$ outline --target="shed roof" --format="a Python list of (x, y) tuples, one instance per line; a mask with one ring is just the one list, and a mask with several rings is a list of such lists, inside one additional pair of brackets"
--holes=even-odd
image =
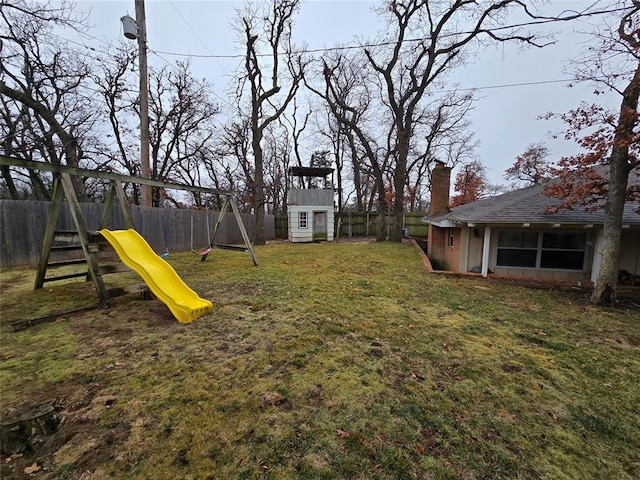
[(334, 171), (334, 169), (329, 167), (311, 167), (297, 166), (293, 166), (289, 168), (289, 175), (303, 177), (301, 176), (314, 177), (325, 177)]
[[(471, 203), (452, 208), (447, 214), (431, 217), (422, 217), (426, 223), (437, 223), (446, 222), (480, 224), (515, 224), (532, 223), (573, 224), (580, 225), (604, 223), (604, 200), (596, 211), (588, 211), (584, 206), (569, 210), (562, 210), (555, 213), (544, 213), (546, 209), (558, 205), (559, 199), (544, 194), (545, 183), (524, 188), (493, 197), (478, 200)], [(623, 224), (628, 225), (640, 226), (640, 214), (635, 212), (640, 206), (639, 202), (627, 202), (624, 207)], [(640, 185), (640, 177), (632, 172), (629, 178), (629, 185)]]

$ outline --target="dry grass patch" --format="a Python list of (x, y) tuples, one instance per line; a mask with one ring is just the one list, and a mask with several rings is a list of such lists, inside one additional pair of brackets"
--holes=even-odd
[(637, 478), (640, 474), (640, 450), (638, 308), (631, 302), (624, 308), (604, 310), (590, 306), (581, 292), (555, 292), (426, 274), (415, 248), (403, 244), (329, 243), (304, 245), (276, 244), (256, 248), (261, 267), (254, 267), (246, 255), (214, 250), (205, 264), (192, 254), (172, 254), (168, 259), (193, 289), (214, 302), (214, 313), (187, 325), (177, 323), (162, 304), (131, 296), (119, 298), (109, 311), (95, 311), (14, 333), (8, 323), (24, 317), (27, 307), (36, 314), (93, 300), (91, 285), (72, 283), (32, 292), (33, 271), (19, 270), (2, 273), (2, 343), (0, 375), (3, 411), (24, 404), (52, 402), (63, 419), (59, 431), (20, 457), (2, 456), (2, 478), (23, 478), (24, 468), (38, 461), (40, 478), (273, 478), (437, 479), (456, 478)]

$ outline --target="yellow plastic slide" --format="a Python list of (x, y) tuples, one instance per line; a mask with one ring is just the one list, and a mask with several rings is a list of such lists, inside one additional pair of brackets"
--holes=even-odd
[(203, 315), (212, 311), (212, 303), (200, 297), (182, 281), (171, 265), (157, 255), (141, 235), (133, 229), (112, 231), (104, 229), (99, 231), (103, 236), (113, 247), (123, 263), (140, 275), (153, 293), (157, 297), (168, 306), (173, 315), (182, 323), (188, 323)]

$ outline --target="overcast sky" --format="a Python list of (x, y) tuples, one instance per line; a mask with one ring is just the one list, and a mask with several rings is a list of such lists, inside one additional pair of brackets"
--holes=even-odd
[[(556, 44), (540, 49), (530, 48), (522, 50), (514, 45), (506, 45), (475, 52), (467, 65), (454, 73), (450, 79), (462, 88), (478, 88), (476, 105), (471, 118), (472, 126), (480, 143), (476, 155), (487, 166), (491, 183), (505, 183), (502, 177), (504, 171), (532, 143), (545, 142), (552, 152), (552, 160), (577, 152), (576, 146), (562, 139), (553, 141), (547, 132), (558, 132), (563, 126), (557, 121), (538, 120), (539, 116), (548, 112), (561, 113), (578, 106), (581, 101), (600, 102), (616, 109), (618, 98), (614, 95), (594, 97), (592, 85), (580, 85), (570, 88), (570, 60), (579, 56), (586, 37), (574, 31), (588, 29), (587, 25), (555, 24)], [(231, 23), (237, 9), (243, 7), (240, 1), (194, 1), (180, 0), (164, 1), (146, 0), (146, 9), (150, 66), (158, 68), (186, 57), (154, 52), (171, 52), (189, 55), (232, 55), (240, 52)], [(342, 44), (354, 44), (374, 37), (381, 29), (380, 20), (372, 10), (376, 2), (307, 0), (295, 20), (294, 42), (315, 49)], [(96, 28), (90, 32), (96, 39), (85, 38), (81, 41), (99, 51), (105, 49), (105, 44), (123, 37), (120, 17), (126, 14), (135, 17), (134, 0), (78, 1), (76, 8), (89, 14), (89, 20)], [(227, 96), (228, 82), (238, 64), (239, 59), (203, 58), (191, 57), (191, 65), (195, 76), (211, 82), (219, 102), (231, 101)], [(544, 11), (579, 10), (587, 5), (585, 1), (553, 0)], [(308, 157), (314, 147), (310, 142), (306, 147)]]

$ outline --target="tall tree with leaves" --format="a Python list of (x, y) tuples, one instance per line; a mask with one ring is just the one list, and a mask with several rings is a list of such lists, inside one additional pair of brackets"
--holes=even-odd
[(542, 142), (535, 144), (531, 144), (522, 154), (517, 156), (513, 165), (504, 171), (503, 179), (513, 181), (513, 186), (518, 188), (524, 186), (538, 185), (550, 178), (550, 164), (547, 159), (549, 155), (549, 149)]
[[(609, 111), (602, 106), (585, 104), (561, 116), (568, 128), (565, 138), (574, 140), (584, 149), (585, 153), (562, 159), (554, 173), (563, 180), (548, 187), (548, 193), (559, 198), (560, 202), (557, 208), (571, 208), (577, 205), (593, 207), (605, 200), (601, 251), (595, 253), (601, 255), (600, 269), (591, 299), (597, 304), (610, 305), (615, 302), (616, 296), (624, 207), (627, 200), (640, 200), (640, 189), (629, 187), (629, 175), (640, 176), (640, 122), (638, 108), (640, 93), (640, 0), (629, 0), (617, 3), (623, 13), (613, 25), (607, 24), (593, 34), (598, 45), (591, 45), (577, 70), (577, 79), (594, 82), (620, 95), (620, 109), (616, 112)], [(595, 168), (600, 165), (605, 169)]]
[(454, 183), (454, 191), (457, 193), (452, 197), (450, 206), (453, 207), (462, 205), (473, 202), (482, 197), (487, 188), (486, 168), (480, 161), (474, 161), (466, 164), (462, 165), (456, 176)]

